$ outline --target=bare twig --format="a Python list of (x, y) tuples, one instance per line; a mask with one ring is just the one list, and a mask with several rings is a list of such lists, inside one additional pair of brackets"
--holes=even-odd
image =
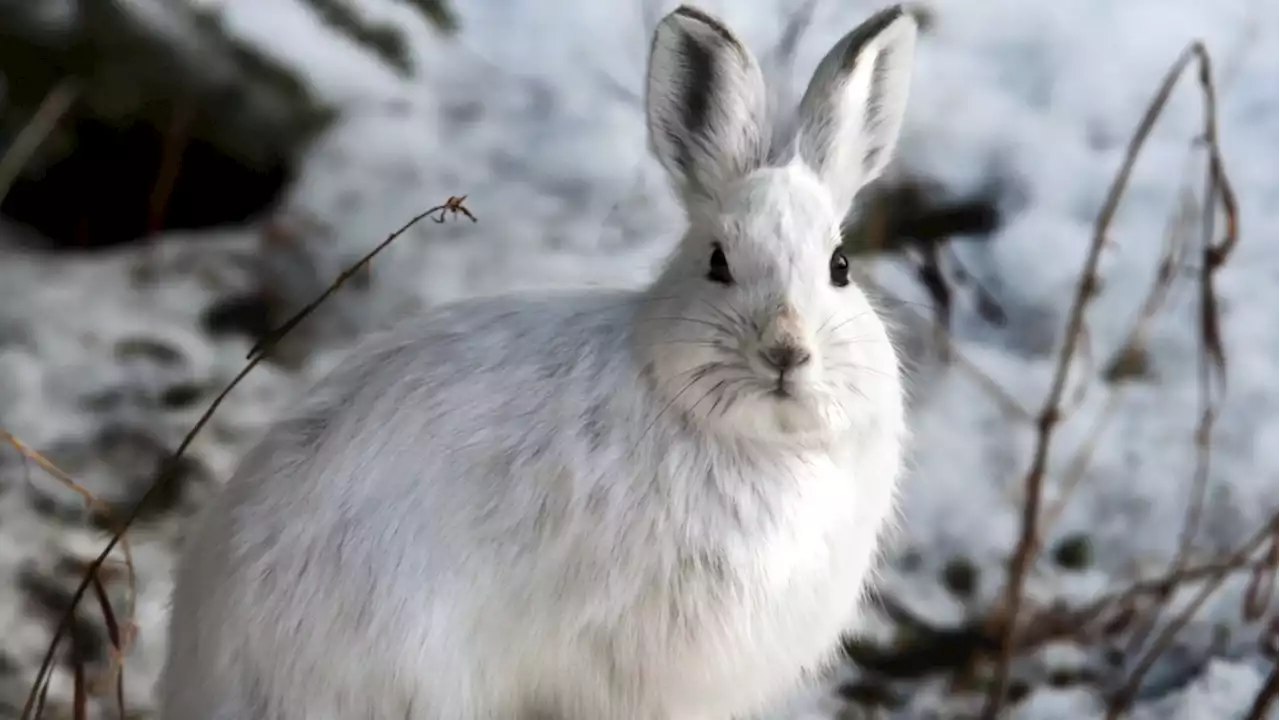
[[(1155, 278), (1145, 297), (1132, 326), (1119, 346), (1121, 354), (1135, 352), (1144, 346), (1149, 327), (1165, 305), (1178, 278), (1177, 269), (1183, 261), (1188, 245), (1186, 230), (1191, 218), (1194, 202), (1184, 193), (1177, 204), (1165, 235), (1164, 247)], [(1112, 387), (1091, 428), (1064, 472), (1059, 487), (1059, 495), (1055, 502), (1046, 509), (1041, 518), (1041, 538), (1049, 534), (1084, 477), (1095, 449), (1120, 406), (1120, 402), (1126, 394), (1123, 387)], [(1113, 375), (1114, 371), (1107, 369), (1107, 375)]]
[(314, 300), (305, 306), (273, 332), (253, 346), (247, 356), (248, 359), (256, 359), (261, 357), (263, 353), (278, 343), (280, 339), (336, 292), (350, 278), (364, 271), (369, 262), (379, 253), (414, 225), (424, 219), (430, 219), (438, 223), (443, 223), (447, 214), (457, 215), (461, 214), (476, 223), (476, 219), (464, 205), (467, 196), (451, 196), (444, 204), (422, 212), (388, 237), (358, 261), (344, 270), (332, 284)]
[(1270, 672), (1245, 716), (1245, 720), (1265, 720), (1274, 705), (1280, 692), (1280, 664), (1273, 664)]
[[(1199, 270), (1199, 287), (1200, 349), (1198, 370), (1199, 396), (1199, 418), (1195, 432), (1196, 461), (1191, 491), (1173, 563), (1178, 568), (1189, 562), (1199, 530), (1209, 483), (1211, 464), (1212, 434), (1226, 384), (1226, 358), (1221, 336), (1214, 279), (1238, 241), (1238, 215), (1234, 193), (1224, 171), (1218, 140), (1215, 93), (1209, 55), (1201, 44), (1195, 43), (1186, 50), (1173, 68), (1179, 74), (1193, 60), (1198, 61), (1198, 79), (1204, 98), (1204, 143), (1208, 151), (1208, 163), (1202, 220), (1202, 261)], [(1145, 644), (1159, 619), (1152, 614), (1145, 618), (1131, 639), (1131, 649)], [(1221, 239), (1215, 241), (1215, 200), (1221, 203), (1226, 226)]]
[[(1218, 571), (1205, 580), (1202, 587), (1180, 613), (1168, 622), (1142, 657), (1108, 708), (1107, 720), (1115, 720), (1121, 717), (1136, 698), (1143, 680), (1154, 664), (1210, 597), (1217, 591), (1233, 569), (1237, 569), (1241, 563), (1225, 563)], [(1261, 538), (1253, 543), (1249, 550), (1256, 553), (1262, 542), (1267, 542), (1280, 531), (1280, 514), (1272, 516)], [(1166, 599), (1171, 596), (1171, 592), (1164, 595)], [(1151, 617), (1157, 617), (1157, 613), (1151, 613)]]
[[(1204, 96), (1204, 139), (1209, 158), (1203, 214), (1202, 257), (1200, 269), (1200, 317), (1201, 363), (1200, 367), (1201, 407), (1200, 421), (1196, 431), (1196, 442), (1199, 453), (1192, 497), (1180, 540), (1178, 562), (1184, 562), (1198, 534), (1208, 482), (1212, 428), (1217, 418), (1219, 401), (1225, 393), (1227, 378), (1225, 350), (1223, 344), (1214, 282), (1216, 275), (1238, 243), (1238, 211), (1234, 192), (1224, 169), (1218, 137), (1216, 111), (1216, 98), (1210, 56), (1202, 45), (1196, 44), (1188, 51), (1199, 63), (1198, 79)], [(1216, 213), (1213, 206), (1215, 199), (1221, 202), (1226, 225), (1222, 237), (1215, 240)]]
[[(977, 664), (999, 659), (1007, 616), (977, 617), (955, 626), (938, 626), (918, 616), (888, 595), (881, 593), (876, 596), (876, 604), (894, 624), (903, 629), (905, 639), (891, 647), (883, 648), (848, 638), (843, 644), (846, 655), (864, 669), (895, 679), (920, 679), (941, 674), (963, 677)], [(1052, 607), (1035, 609), (1027, 619), (1020, 646), (1025, 650), (1063, 639), (1083, 640), (1102, 625), (1104, 636), (1123, 630), (1132, 623), (1133, 607), (1151, 599), (1166, 600), (1193, 583), (1206, 583), (1218, 587), (1229, 577), (1246, 572), (1256, 572), (1270, 560), (1267, 552), (1255, 558), (1272, 536), (1274, 521), (1265, 524), (1236, 550), (1217, 560), (1176, 570), (1172, 568), (1159, 577), (1141, 580), (1107, 594), (1079, 608)]]
[(100, 553), (89, 565), (82, 580), (72, 595), (68, 606), (57, 625), (20, 716), (20, 720), (37, 720), (41, 717), (52, 673), (53, 660), (59, 643), (68, 634), (77, 606), (91, 586), (98, 582), (98, 572), (117, 545), (123, 542), (125, 533), (141, 512), (176, 475), (177, 463), (228, 395), (264, 358), (264, 353), (311, 312), (349, 278), (398, 237), (420, 221), (428, 218), (442, 224), (449, 215), (463, 215), (475, 222), (475, 218), (464, 204), (466, 196), (452, 196), (442, 204), (417, 215), (337, 277), (324, 293), (285, 322), (283, 326), (251, 353), (246, 364), (213, 400), (164, 465), (157, 478), (133, 507)]
[[(938, 340), (944, 347), (943, 355), (950, 365), (965, 371), (1011, 416), (1019, 420), (1031, 420), (1032, 412), (1019, 400), (989, 375), (956, 349), (950, 336), (944, 334)], [(937, 323), (936, 314), (927, 317), (915, 307), (930, 307), (904, 300), (896, 296), (879, 283), (868, 272), (858, 272), (858, 281), (860, 286), (875, 293), (881, 300), (911, 306), (909, 310), (918, 320)]]
[(66, 79), (57, 84), (45, 97), (30, 120), (12, 141), (4, 155), (0, 157), (0, 203), (4, 200), (13, 184), (24, 168), (59, 121), (73, 105), (80, 94), (80, 87), (74, 80)]
[(99, 500), (53, 463), (9, 432), (0, 427), (0, 438), (12, 446), (28, 460), (34, 462), (48, 474), (60, 483), (80, 496), (86, 504), (112, 532), (120, 534), (120, 545), (126, 568), (126, 579), (128, 591), (128, 608), (125, 614), (127, 629), (123, 642), (128, 643), (136, 624), (134, 620), (137, 604), (136, 569), (130, 544), (124, 526), (120, 524), (108, 506)]
[[(1020, 537), (1010, 562), (1009, 577), (999, 615), (1004, 616), (1002, 650), (994, 680), (990, 685), (982, 713), (984, 720), (995, 720), (1004, 706), (1012, 663), (1017, 650), (1018, 616), (1022, 604), (1023, 588), (1029, 568), (1038, 550), (1040, 509), (1052, 435), (1061, 418), (1060, 411), (1071, 362), (1085, 327), (1085, 310), (1098, 285), (1097, 270), (1109, 228), (1117, 211), (1141, 149), (1164, 109), (1175, 85), (1192, 58), (1201, 62), (1200, 80), (1209, 108), (1214, 104), (1207, 51), (1198, 41), (1184, 51), (1167, 73), (1129, 143), (1120, 169), (1107, 195), (1097, 219), (1085, 266), (1080, 275), (1067, 323), (1066, 333), (1051, 387), (1037, 422), (1037, 436), (1031, 464), (1025, 476), (1026, 495), (1024, 499)], [(1206, 109), (1206, 142), (1210, 148), (1213, 195), (1206, 197), (1206, 204), (1221, 196), (1229, 218), (1228, 238), (1206, 249), (1206, 265), (1215, 270), (1225, 259), (1235, 241), (1234, 198), (1230, 195), (1217, 145), (1216, 120), (1212, 110)], [(1207, 348), (1225, 379), (1225, 362), (1217, 332), (1216, 306), (1210, 298), (1202, 309), (1202, 330)], [(1211, 280), (1205, 280), (1206, 293), (1212, 294)]]
[(158, 233), (164, 226), (165, 218), (175, 185), (181, 171), (184, 151), (189, 140), (191, 126), (194, 120), (197, 107), (194, 101), (189, 98), (182, 98), (173, 111), (172, 116), (163, 134), (160, 162), (148, 205), (148, 233)]

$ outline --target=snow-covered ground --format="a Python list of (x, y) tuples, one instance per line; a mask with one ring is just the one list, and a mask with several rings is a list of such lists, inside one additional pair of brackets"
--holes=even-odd
[[(330, 326), (355, 325), (415, 304), (504, 289), (577, 284), (636, 285), (648, 279), (680, 228), (678, 210), (645, 146), (639, 96), (650, 20), (675, 5), (669, 0), (647, 10), (639, 0), (458, 0), (462, 34), (445, 42), (395, 0), (359, 0), (368, 15), (401, 20), (415, 42), (418, 76), (403, 80), (321, 25), (295, 0), (224, 0), (229, 28), (297, 67), (347, 114), (318, 144), (286, 206), (327, 228), (269, 252), (266, 269), (277, 286), (308, 300), (338, 271), (419, 210), (461, 193), (482, 222), (419, 226), (374, 264), (372, 288), (329, 307)], [(956, 312), (956, 351), (1031, 413), (1038, 409), (1052, 376), (1061, 331), (1096, 216), (1134, 128), (1168, 67), (1191, 40), (1202, 39), (1214, 57), (1221, 143), (1240, 206), (1241, 243), (1218, 280), (1230, 386), (1216, 429), (1209, 499), (1198, 546), (1207, 551), (1236, 546), (1277, 508), (1279, 317), (1277, 308), (1280, 79), (1277, 4), (1272, 0), (983, 0), (927, 2), (933, 20), (921, 43), (899, 168), (935, 179), (957, 194), (998, 186), (1003, 225), (988, 242), (957, 244), (956, 253), (997, 297), (1010, 318), (1002, 329), (986, 325), (963, 302)], [(1091, 365), (1076, 370), (1089, 392), (1056, 436), (1048, 501), (1105, 407), (1117, 401), (1075, 493), (1044, 541), (1084, 534), (1093, 550), (1090, 568), (1069, 572), (1039, 563), (1029, 583), (1035, 596), (1087, 599), (1119, 585), (1135, 571), (1156, 572), (1173, 556), (1193, 479), (1198, 350), (1195, 287), (1183, 281), (1145, 338), (1149, 369), (1136, 382), (1104, 383), (1099, 369), (1122, 348), (1157, 269), (1172, 215), (1187, 192), (1202, 194), (1201, 97), (1191, 74), (1183, 79), (1138, 162), (1102, 263), (1103, 288), (1089, 310)], [(885, 583), (940, 625), (989, 605), (1004, 584), (1004, 563), (1017, 538), (1021, 479), (1034, 438), (1031, 420), (1006, 406), (968, 369), (926, 363), (914, 386), (914, 466), (905, 486), (903, 527)], [(1231, 717), (1245, 708), (1266, 674), (1253, 627), (1239, 621), (1240, 585), (1229, 585), (1184, 633), (1179, 656), (1153, 674), (1145, 717)], [(819, 0), (789, 78), (800, 84), (832, 42), (879, 6), (872, 0)], [(798, 0), (728, 0), (703, 6), (722, 15), (763, 55)], [(1076, 690), (1043, 690), (1018, 707), (1017, 716), (1037, 719), (1097, 717), (1097, 697)], [(887, 259), (873, 268), (878, 280), (909, 311), (927, 301), (902, 263)], [(941, 590), (940, 574), (959, 557), (977, 567), (976, 589), (963, 601)], [(906, 706), (904, 717), (925, 716), (937, 694), (932, 687)], [(812, 707), (829, 717), (840, 704), (823, 691)], [(1204, 664), (1211, 641), (1218, 659)]]

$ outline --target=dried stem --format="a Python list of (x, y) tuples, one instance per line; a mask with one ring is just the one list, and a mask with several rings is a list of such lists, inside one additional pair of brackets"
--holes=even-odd
[(384, 241), (339, 275), (321, 296), (294, 315), (266, 340), (254, 349), (244, 367), (213, 400), (173, 453), (155, 481), (134, 506), (98, 556), (89, 564), (84, 577), (72, 595), (69, 605), (58, 623), (20, 716), (20, 720), (36, 720), (41, 717), (52, 673), (53, 660), (59, 643), (68, 633), (79, 602), (92, 585), (98, 582), (98, 572), (117, 545), (123, 542), (125, 533), (143, 509), (174, 477), (177, 463), (228, 395), (264, 358), (264, 353), (340, 287), (348, 279), (359, 271), (387, 246), (420, 221), (429, 218), (442, 224), (448, 216), (462, 214), (473, 221), (477, 220), (464, 205), (465, 196), (452, 196), (442, 204), (419, 214), (387, 237)]
[(1246, 720), (1264, 720), (1274, 706), (1280, 691), (1280, 677), (1278, 673), (1280, 665), (1273, 663), (1270, 673), (1245, 716)]
[(8, 192), (26, 165), (63, 116), (67, 113), (80, 95), (80, 86), (73, 80), (67, 78), (54, 87), (45, 97), (29, 121), (12, 141), (4, 155), (0, 157), (0, 203), (7, 196)]
[[(1137, 696), (1142, 681), (1158, 659), (1165, 653), (1176, 637), (1190, 622), (1202, 606), (1221, 586), (1233, 570), (1244, 563), (1233, 557), (1236, 562), (1223, 563), (1219, 570), (1208, 577), (1201, 588), (1179, 614), (1169, 621), (1139, 661), (1122, 688), (1116, 695), (1108, 709), (1107, 720), (1117, 720), (1127, 711)], [(1245, 557), (1257, 551), (1264, 542), (1269, 542), (1280, 530), (1280, 514), (1273, 515), (1262, 535), (1247, 546)], [(1172, 597), (1172, 592), (1162, 595), (1166, 598)], [(1157, 613), (1153, 612), (1150, 617), (1158, 617)], [(1175, 573), (1181, 571), (1175, 566)]]
[[(1205, 140), (1210, 152), (1211, 195), (1205, 198), (1206, 207), (1216, 198), (1222, 200), (1228, 219), (1227, 239), (1206, 248), (1206, 276), (1223, 263), (1236, 240), (1234, 197), (1230, 192), (1218, 147), (1214, 102), (1207, 50), (1197, 41), (1182, 53), (1167, 73), (1129, 143), (1120, 169), (1110, 188), (1097, 219), (1088, 254), (1069, 313), (1064, 341), (1049, 393), (1037, 421), (1037, 436), (1031, 464), (1024, 478), (1025, 492), (1019, 540), (1011, 559), (1008, 581), (999, 615), (1004, 619), (1001, 655), (981, 715), (986, 720), (995, 720), (1004, 706), (1012, 664), (1018, 649), (1019, 618), (1026, 577), (1038, 550), (1040, 509), (1052, 436), (1061, 418), (1061, 405), (1072, 360), (1085, 330), (1085, 311), (1098, 286), (1097, 270), (1108, 233), (1141, 150), (1165, 108), (1173, 89), (1192, 59), (1200, 60), (1200, 81), (1205, 94), (1206, 114)], [(1217, 331), (1216, 305), (1212, 297), (1211, 278), (1202, 281), (1202, 335), (1207, 353), (1214, 358), (1221, 378), (1225, 379), (1225, 361)], [(1212, 209), (1207, 207), (1205, 213), (1213, 215)]]

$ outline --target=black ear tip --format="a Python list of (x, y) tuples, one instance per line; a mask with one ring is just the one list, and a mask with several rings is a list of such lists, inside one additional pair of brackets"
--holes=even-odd
[(904, 18), (910, 18), (917, 26), (919, 22), (911, 4), (895, 4), (882, 9), (865, 20), (841, 40), (832, 51), (841, 57), (840, 66), (845, 71), (851, 70), (861, 56), (864, 49), (894, 23)]
[(915, 19), (916, 15), (913, 6), (901, 3), (886, 7), (874, 14), (863, 23), (862, 27), (866, 29), (868, 34), (873, 36), (883, 30), (896, 21), (905, 17)]
[(706, 12), (692, 5), (682, 4), (669, 13), (674, 16), (684, 17), (702, 23), (710, 25), (719, 25), (722, 23)]
[(899, 3), (884, 8), (871, 15), (850, 34), (862, 40), (859, 45), (877, 36), (899, 20), (909, 19), (915, 27), (922, 28), (930, 22), (932, 14), (927, 6), (917, 3)]
[(738, 43), (734, 35), (721, 20), (702, 10), (692, 5), (685, 4), (679, 6), (669, 13), (668, 17), (684, 18), (705, 26), (719, 35), (722, 39), (731, 44), (737, 45)]

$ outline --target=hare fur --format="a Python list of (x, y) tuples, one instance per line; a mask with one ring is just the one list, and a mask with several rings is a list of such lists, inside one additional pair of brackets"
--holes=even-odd
[(873, 304), (849, 278), (838, 230), (856, 192), (885, 168), (901, 127), (916, 31), (914, 20), (899, 6), (881, 11), (841, 40), (820, 63), (795, 112), (775, 118), (756, 59), (719, 20), (683, 5), (659, 23), (650, 56), (646, 103), (651, 145), (687, 209), (689, 228), (661, 274), (643, 292), (601, 291), (476, 299), (446, 305), (368, 339), (268, 432), (190, 527), (176, 571), (168, 651), (158, 688), (161, 717), (167, 720), (473, 719), (724, 720), (748, 716), (784, 696), (834, 658), (841, 634), (853, 626), (893, 508), (906, 434), (899, 361)]

